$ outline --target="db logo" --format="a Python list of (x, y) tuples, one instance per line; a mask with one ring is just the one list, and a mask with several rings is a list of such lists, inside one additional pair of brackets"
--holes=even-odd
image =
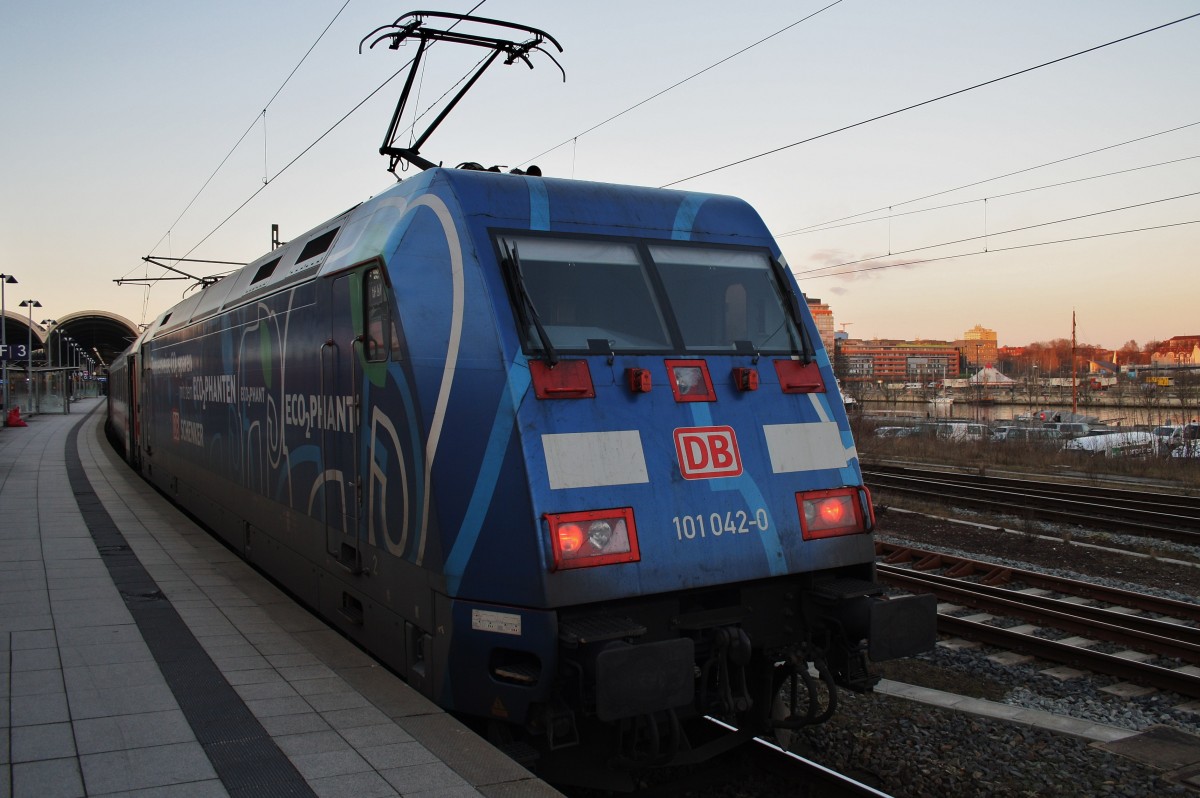
[(686, 479), (705, 479), (740, 476), (743, 468), (733, 429), (727, 426), (711, 427), (679, 428), (674, 430), (674, 440), (682, 476)]

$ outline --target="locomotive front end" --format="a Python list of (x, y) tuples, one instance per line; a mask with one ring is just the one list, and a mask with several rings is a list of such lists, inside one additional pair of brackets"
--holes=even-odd
[[(495, 681), (523, 679), (544, 691), (528, 707), (524, 722), (555, 749), (599, 733), (611, 738), (618, 761), (641, 766), (700, 756), (686, 735), (687, 720), (718, 715), (750, 734), (824, 721), (835, 709), (836, 686), (865, 691), (876, 682), (867, 663), (918, 653), (934, 643), (932, 597), (889, 598), (874, 580), (873, 512), (832, 370), (804, 301), (757, 215), (737, 199), (631, 189), (613, 203), (614, 187), (592, 187), (594, 217), (610, 216), (610, 225), (560, 223), (551, 230), (487, 229), (501, 279), (497, 315), (512, 314), (513, 361), (529, 380), (516, 412), (533, 526), (539, 535), (538, 599), (553, 617), (554, 652), (489, 654)], [(589, 187), (545, 180), (550, 207), (587, 208)]]

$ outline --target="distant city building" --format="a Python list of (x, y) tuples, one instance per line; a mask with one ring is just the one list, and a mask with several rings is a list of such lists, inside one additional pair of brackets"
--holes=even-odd
[(977, 370), (989, 365), (997, 364), (998, 357), (997, 336), (995, 331), (983, 327), (978, 325), (965, 332), (962, 340), (957, 342), (965, 360), (971, 367)]
[(1148, 352), (1136, 351), (1114, 351), (1113, 356), (1114, 362), (1123, 367), (1149, 366), (1151, 363), (1152, 354)]
[[(978, 325), (964, 333), (964, 338), (955, 341), (879, 339), (850, 339), (845, 330), (834, 332), (832, 312), (817, 299), (808, 301), (842, 383), (918, 383), (925, 385), (976, 373), (991, 367), (1014, 379), (1030, 379), (1071, 372), (1070, 353), (1063, 354), (1056, 345), (998, 346), (996, 332)], [(1200, 335), (1181, 335), (1158, 343), (1152, 352), (1129, 350), (1106, 350), (1090, 346), (1081, 346), (1075, 358), (1075, 367), (1079, 372), (1111, 375), (1140, 368), (1182, 369), (1195, 373), (1200, 367)]]
[(959, 377), (959, 350), (950, 342), (934, 341), (867, 340), (847, 339), (840, 343), (840, 352), (845, 371), (843, 379), (849, 382), (914, 382), (925, 384)]
[(1155, 366), (1193, 366), (1200, 365), (1200, 335), (1192, 335), (1188, 336), (1176, 336), (1160, 343), (1158, 347), (1151, 355), (1151, 364)]
[(835, 326), (833, 313), (830, 307), (816, 298), (808, 297), (807, 301), (809, 309), (813, 316), (821, 340), (826, 350), (832, 355), (834, 350), (835, 332)]

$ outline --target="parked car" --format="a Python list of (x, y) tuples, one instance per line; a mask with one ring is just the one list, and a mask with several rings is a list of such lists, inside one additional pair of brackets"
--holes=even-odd
[(1002, 426), (994, 429), (992, 435), (993, 440), (1009, 442), (1013, 441), (1024, 442), (1058, 442), (1063, 438), (1060, 430), (1044, 427), (1014, 426)]
[(1147, 456), (1157, 454), (1159, 447), (1159, 440), (1152, 432), (1138, 431), (1119, 432), (1085, 436), (1068, 440), (1063, 446), (1064, 450), (1109, 457), (1124, 456)]
[(921, 430), (918, 426), (885, 426), (876, 428), (874, 434), (878, 437), (887, 437), (898, 438), (915, 436), (920, 434)]
[(988, 428), (983, 424), (964, 422), (940, 422), (935, 425), (935, 434), (939, 438), (957, 441), (981, 441), (990, 438)]
[(1163, 443), (1170, 443), (1177, 440), (1182, 440), (1182, 425), (1172, 424), (1158, 426), (1151, 431)]
[(1170, 453), (1172, 458), (1200, 458), (1200, 439), (1193, 439), (1182, 444), (1173, 449)]
[(1057, 430), (1062, 438), (1067, 439), (1072, 439), (1109, 431), (1108, 427), (1103, 427), (1083, 422), (1057, 422), (1043, 424), (1044, 428), (1053, 429)]
[(1160, 440), (1160, 445), (1171, 448), (1176, 447), (1184, 443), (1200, 439), (1200, 423), (1192, 422), (1187, 424), (1168, 424), (1157, 427), (1151, 432)]

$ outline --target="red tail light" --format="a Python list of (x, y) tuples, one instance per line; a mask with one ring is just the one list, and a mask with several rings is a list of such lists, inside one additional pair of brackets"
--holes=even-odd
[(632, 508), (617, 509), (543, 515), (549, 526), (555, 570), (587, 567), (617, 563), (639, 561), (640, 557)]
[(874, 526), (869, 494), (864, 487), (847, 487), (831, 490), (817, 491), (796, 494), (803, 540), (811, 540), (867, 532)]
[(582, 548), (584, 541), (584, 532), (581, 526), (576, 523), (567, 523), (559, 526), (557, 531), (559, 548), (566, 557), (575, 554)]

